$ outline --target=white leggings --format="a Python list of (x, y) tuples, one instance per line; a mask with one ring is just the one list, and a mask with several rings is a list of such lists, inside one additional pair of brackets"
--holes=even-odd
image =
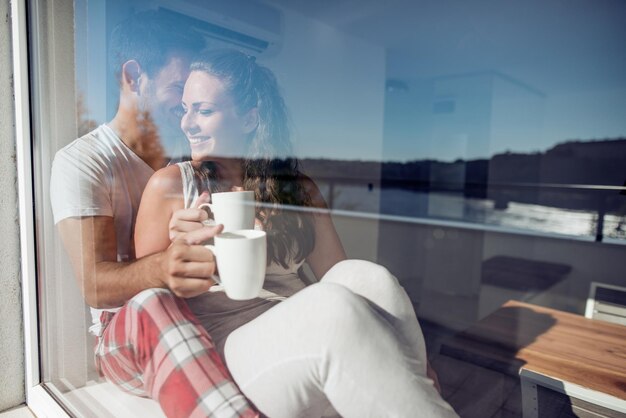
[(349, 260), (338, 263), (317, 283), (299, 292), (230, 334), (226, 342), (225, 355), (228, 367), (241, 391), (268, 417), (320, 417), (331, 404), (340, 415), (346, 417), (457, 417), (455, 413), (436, 391), (431, 380), (426, 377), (426, 354), (423, 336), (408, 296), (395, 278), (384, 267), (365, 261)]

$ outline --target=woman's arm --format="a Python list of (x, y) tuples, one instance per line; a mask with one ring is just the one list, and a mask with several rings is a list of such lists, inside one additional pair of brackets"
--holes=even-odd
[[(203, 227), (199, 222), (192, 222), (194, 217), (185, 211), (182, 217), (180, 209), (184, 206), (181, 175), (178, 166), (171, 166), (160, 170), (151, 177), (144, 191), (136, 222), (134, 235), (135, 249), (138, 263), (165, 254), (163, 258), (164, 286), (170, 289), (177, 296), (186, 298), (195, 296), (206, 291), (215, 283), (211, 278), (216, 268), (214, 254), (200, 244), (222, 232), (222, 226)], [(177, 232), (172, 243), (170, 237), (172, 219), (181, 229), (174, 228)], [(204, 211), (197, 210), (196, 216)], [(149, 276), (150, 272), (146, 272), (143, 276)], [(196, 224), (191, 227), (185, 224)], [(176, 216), (171, 217), (177, 211)]]
[(143, 193), (135, 225), (134, 237), (136, 257), (139, 258), (168, 249), (171, 243), (169, 231), (169, 224), (174, 212), (184, 207), (181, 175), (178, 166), (172, 165), (157, 171), (150, 179)]
[(306, 259), (317, 280), (321, 279), (327, 271), (337, 263), (346, 259), (347, 257), (338, 235), (336, 231), (325, 201), (317, 185), (309, 177), (303, 177), (303, 185), (311, 198), (314, 209), (321, 209), (321, 211), (316, 211), (313, 216), (314, 221), (315, 241), (315, 246), (313, 250)]

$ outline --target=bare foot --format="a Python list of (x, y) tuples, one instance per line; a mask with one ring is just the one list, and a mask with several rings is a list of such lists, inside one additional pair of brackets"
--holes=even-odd
[(429, 377), (433, 381), (435, 389), (441, 394), (441, 388), (439, 382), (438, 376), (434, 369), (431, 366), (430, 362), (428, 360), (427, 365), (427, 377)]

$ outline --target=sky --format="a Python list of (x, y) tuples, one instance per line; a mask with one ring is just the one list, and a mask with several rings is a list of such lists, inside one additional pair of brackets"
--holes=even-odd
[[(283, 7), (283, 31), (278, 52), (259, 56), (259, 60), (275, 72), (282, 87), (293, 122), (297, 157), (403, 161), (419, 159), (445, 160), (484, 158), (503, 151), (527, 152), (545, 151), (557, 143), (575, 139), (586, 140), (626, 137), (626, 47), (626, 7), (623, 2), (604, 0), (594, 2), (549, 0), (519, 3), (484, 0), (458, 9), (429, 2), (406, 2), (399, 0), (387, 7), (354, 14), (355, 18), (346, 10), (320, 10), (329, 5), (301, 5), (300, 11)], [(78, 88), (85, 97), (89, 117), (101, 123), (106, 121), (114, 107), (115, 85), (109, 96), (107, 116), (105, 59), (107, 18), (114, 19), (149, 4), (143, 1), (107, 3), (83, 0), (76, 2), (76, 60)]]

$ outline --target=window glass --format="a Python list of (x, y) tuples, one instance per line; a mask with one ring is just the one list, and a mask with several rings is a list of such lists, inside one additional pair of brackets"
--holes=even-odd
[[(529, 346), (556, 324), (558, 316), (533, 311), (533, 305), (582, 316), (594, 281), (618, 290), (625, 285), (626, 201), (626, 25), (626, 4), (615, 0), (503, 2), (492, 0), (462, 3), (393, 0), (388, 2), (229, 1), (33, 1), (29, 3), (37, 229), (43, 380), (70, 411), (83, 416), (114, 416), (158, 410), (157, 403), (124, 394), (99, 375), (94, 360), (101, 310), (119, 307), (128, 297), (101, 286), (100, 261), (114, 269), (169, 246), (168, 232), (150, 235), (164, 216), (154, 204), (144, 219), (136, 219), (143, 190), (154, 171), (183, 161), (219, 161), (195, 170), (213, 180), (211, 192), (234, 190), (229, 169), (244, 167), (242, 188), (257, 191), (256, 223), (298, 229), (295, 246), (306, 254), (315, 247), (308, 222), (317, 212), (329, 214), (348, 259), (366, 259), (386, 267), (405, 289), (421, 324), (429, 360), (440, 377), (443, 398), (462, 416), (521, 415), (520, 382), (512, 358), (494, 366), (488, 358), (477, 361), (458, 349), (459, 333), (480, 327), (495, 311), (548, 318), (528, 336), (522, 328), (511, 328)], [(252, 65), (263, 66), (276, 79), (277, 89), (254, 90), (263, 106), (251, 106), (249, 91), (234, 83), (208, 77), (199, 57), (225, 49), (239, 51)], [(286, 264), (308, 284), (343, 255), (331, 244), (321, 256)], [(193, 193), (177, 182), (172, 190), (176, 208), (196, 206)], [(143, 24), (147, 15), (167, 23), (168, 30)], [(479, 396), (471, 392), (482, 380), (494, 389)], [(291, 250), (270, 243), (270, 259)], [(510, 299), (530, 305), (504, 306)], [(271, 216), (280, 207), (281, 221)], [(260, 175), (271, 171), (279, 180)]]

